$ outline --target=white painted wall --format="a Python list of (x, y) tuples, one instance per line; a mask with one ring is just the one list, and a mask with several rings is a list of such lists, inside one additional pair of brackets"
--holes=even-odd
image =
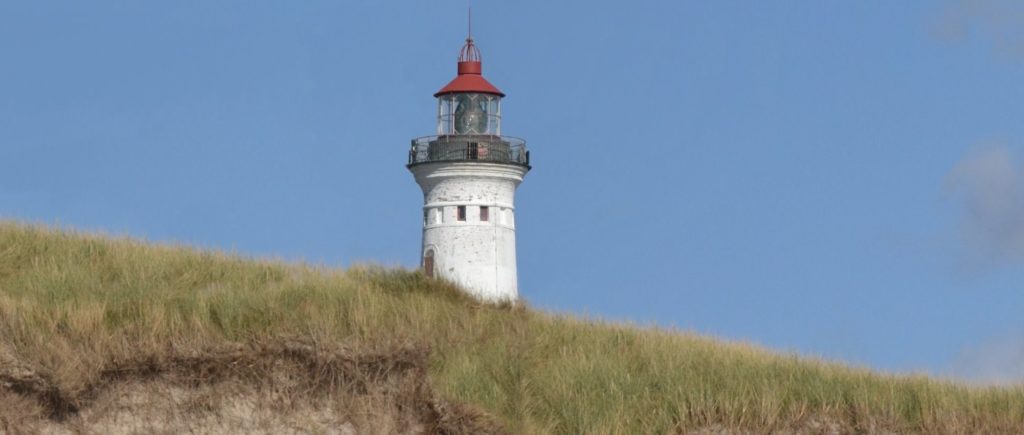
[[(432, 162), (413, 165), (410, 169), (424, 194), (424, 224), (421, 260), (428, 250), (434, 250), (434, 270), (437, 277), (448, 279), (460, 285), (478, 299), (489, 302), (516, 301), (518, 293), (516, 265), (514, 199), (515, 192), (529, 168), (516, 165), (479, 162)], [(466, 221), (457, 221), (457, 206), (466, 206)], [(489, 206), (489, 221), (480, 221), (480, 206)]]

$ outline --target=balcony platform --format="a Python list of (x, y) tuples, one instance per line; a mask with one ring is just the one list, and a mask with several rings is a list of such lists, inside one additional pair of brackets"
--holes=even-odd
[(529, 153), (524, 140), (512, 137), (492, 135), (443, 135), (441, 136), (430, 136), (413, 139), (409, 155), (408, 166), (433, 162), (472, 162), (477, 161), (490, 163), (509, 164), (529, 167)]

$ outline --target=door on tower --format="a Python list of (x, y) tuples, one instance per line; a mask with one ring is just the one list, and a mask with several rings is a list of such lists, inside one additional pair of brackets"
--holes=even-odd
[(433, 249), (428, 249), (424, 255), (423, 262), (423, 266), (424, 274), (429, 278), (434, 278), (434, 253)]

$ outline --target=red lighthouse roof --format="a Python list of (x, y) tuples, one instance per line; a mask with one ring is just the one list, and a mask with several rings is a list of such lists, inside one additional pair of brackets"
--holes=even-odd
[(456, 93), (484, 93), (496, 95), (502, 97), (506, 96), (482, 76), (482, 62), (479, 49), (475, 46), (472, 37), (467, 37), (465, 45), (461, 48), (458, 64), (458, 76), (450, 82), (434, 95), (436, 97), (447, 94)]

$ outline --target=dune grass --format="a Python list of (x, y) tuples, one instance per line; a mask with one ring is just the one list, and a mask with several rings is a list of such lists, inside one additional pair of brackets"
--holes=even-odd
[(448, 399), (473, 405), (497, 417), (510, 431), (521, 433), (675, 433), (695, 430), (732, 431), (874, 432), (881, 431), (945, 433), (1024, 432), (1024, 388), (971, 387), (921, 376), (892, 376), (677, 332), (580, 319), (519, 307), (482, 306), (462, 296), (453, 286), (412, 271), (365, 266), (342, 270), (248, 259), (233, 255), (0, 222), (0, 349), (34, 366), (68, 392), (86, 388), (108, 364), (142, 355), (158, 356), (222, 344), (302, 337), (316, 343), (336, 343), (360, 349), (379, 349), (400, 345), (426, 345), (431, 349), (428, 372), (432, 386)]

